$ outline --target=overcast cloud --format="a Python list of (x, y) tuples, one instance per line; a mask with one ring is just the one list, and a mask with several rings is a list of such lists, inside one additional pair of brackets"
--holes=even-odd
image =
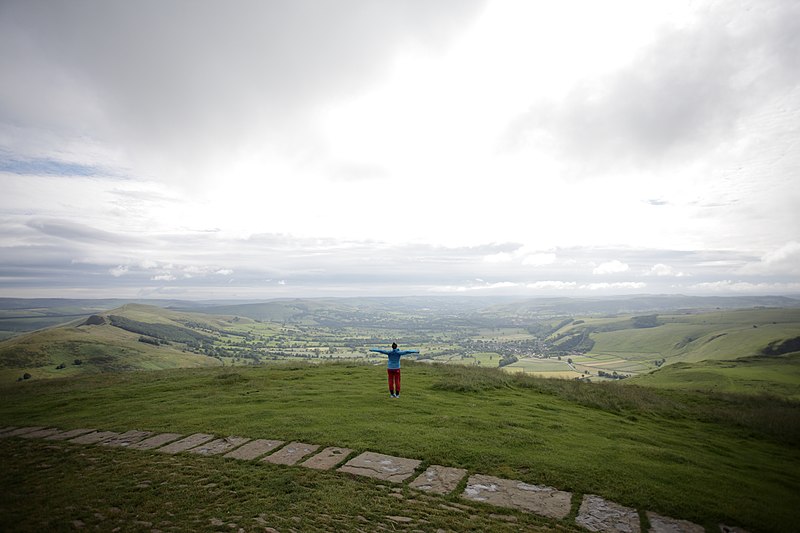
[(0, 10), (0, 296), (217, 297), (257, 298), (324, 295), (467, 294), (573, 295), (632, 293), (747, 294), (800, 294), (800, 5), (795, 2), (665, 2), (361, 1), (288, 1), (2, 2)]

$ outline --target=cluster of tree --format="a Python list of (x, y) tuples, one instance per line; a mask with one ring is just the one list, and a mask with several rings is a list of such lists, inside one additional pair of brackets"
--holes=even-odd
[(598, 372), (598, 376), (610, 379), (624, 379), (628, 377), (627, 375), (619, 374), (615, 371), (611, 373), (609, 373), (601, 370), (599, 371)]
[(513, 356), (508, 356), (501, 359), (498, 364), (498, 368), (500, 368), (514, 363), (518, 361), (518, 359), (516, 356), (512, 355)]
[(145, 336), (140, 336), (138, 340), (140, 342), (149, 344), (157, 346), (159, 346), (163, 344), (170, 344), (166, 341), (163, 341), (157, 338)]
[(561, 337), (550, 346), (550, 352), (565, 354), (574, 352), (583, 353), (589, 352), (594, 346), (595, 341), (589, 337), (591, 331), (588, 327), (579, 332), (575, 332)]
[(662, 360), (656, 360), (654, 363), (657, 368), (659, 368), (664, 364), (666, 363), (666, 359), (664, 358), (660, 359)]
[(800, 337), (793, 338), (781, 341), (774, 341), (762, 350), (762, 354), (767, 355), (780, 355), (788, 353), (800, 351)]
[[(56, 366), (56, 369), (62, 369), (66, 368), (66, 364), (63, 362)], [(80, 359), (75, 359), (73, 362), (74, 365), (80, 365), (82, 364), (82, 360)]]
[(114, 315), (108, 317), (113, 326), (132, 332), (166, 341), (176, 342), (190, 344), (190, 343), (197, 344), (201, 342), (213, 343), (214, 338), (204, 334), (185, 328), (168, 324), (149, 323), (141, 322), (125, 317)]
[(658, 315), (653, 314), (655, 315), (638, 316), (631, 319), (632, 326), (635, 328), (650, 328), (659, 326)]

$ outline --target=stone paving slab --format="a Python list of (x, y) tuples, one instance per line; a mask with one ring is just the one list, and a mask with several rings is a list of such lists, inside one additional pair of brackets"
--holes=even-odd
[(160, 452), (174, 454), (185, 451), (205, 443), (213, 439), (213, 435), (198, 433), (184, 438), (176, 442), (174, 442), (156, 450)]
[(332, 447), (327, 447), (321, 452), (311, 457), (302, 463), (301, 466), (322, 470), (327, 470), (332, 468), (338, 464), (354, 451), (348, 448)]
[(471, 475), (462, 497), (470, 500), (483, 502), (498, 506), (523, 510), (551, 518), (563, 519), (570, 513), (572, 493), (545, 486), (528, 484), (520, 481), (504, 479), (480, 474)]
[(448, 494), (456, 489), (458, 485), (467, 474), (467, 470), (458, 468), (447, 467), (438, 465), (432, 465), (409, 484), (409, 487), (424, 491), (440, 494)]
[(62, 430), (58, 428), (49, 428), (30, 432), (20, 435), (22, 438), (31, 439), (44, 438), (61, 432)]
[(38, 427), (23, 427), (14, 429), (0, 435), (0, 438), (20, 436), (24, 434), (45, 429), (42, 425)]
[(224, 455), (227, 458), (233, 458), (241, 460), (250, 460), (255, 459), (269, 452), (282, 445), (285, 441), (261, 439), (256, 439)]
[(183, 434), (169, 433), (165, 433), (161, 434), (157, 434), (138, 442), (134, 443), (129, 446), (129, 449), (146, 450), (151, 450), (159, 447), (183, 437)]
[(720, 533), (750, 533), (746, 530), (737, 526), (730, 526), (720, 523), (719, 526)]
[(352, 459), (337, 470), (358, 475), (400, 483), (412, 476), (414, 472), (421, 462), (420, 460), (396, 457), (372, 452), (365, 452)]
[(120, 434), (116, 432), (106, 431), (96, 431), (91, 433), (85, 434), (69, 440), (69, 442), (80, 444), (96, 444), (119, 436)]
[(317, 450), (320, 445), (309, 444), (298, 442), (292, 442), (287, 445), (276, 452), (262, 459), (261, 462), (268, 462), (276, 464), (291, 465), (295, 464), (309, 454)]
[(203, 455), (217, 455), (234, 449), (249, 441), (251, 439), (244, 437), (229, 436), (224, 438), (217, 439), (188, 450), (191, 453)]
[(47, 436), (44, 440), (67, 440), (82, 435), (92, 432), (97, 431), (96, 429), (89, 429), (83, 428), (81, 429), (66, 430), (58, 433)]
[(152, 435), (152, 432), (135, 430), (131, 430), (122, 434), (115, 438), (99, 443), (99, 445), (117, 447), (128, 447)]
[(705, 528), (697, 524), (684, 520), (679, 520), (662, 516), (648, 510), (646, 514), (650, 523), (649, 533), (705, 533)]
[(640, 522), (638, 512), (634, 509), (606, 500), (596, 495), (585, 495), (576, 518), (576, 523), (591, 531), (598, 532), (640, 533)]

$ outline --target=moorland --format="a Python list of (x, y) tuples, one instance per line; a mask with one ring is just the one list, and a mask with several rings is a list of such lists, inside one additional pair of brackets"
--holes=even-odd
[[(0, 345), (0, 422), (4, 424), (212, 433), (295, 440), (381, 452), (572, 491), (576, 494), (597, 494), (623, 504), (693, 521), (713, 531), (722, 522), (755, 531), (791, 531), (800, 502), (800, 302), (789, 298), (717, 299), (642, 297), (600, 301), (451, 299), (319, 299), (240, 303), (23, 301), (4, 305), (6, 338)], [(3, 439), (3, 456), (14, 458), (2, 472), (4, 529), (52, 527), (78, 519), (102, 529), (111, 507), (128, 520), (206, 528), (223, 514), (251, 518), (269, 508), (274, 525), (308, 530), (374, 528), (389, 514), (415, 513), (430, 520), (432, 529), (574, 529), (575, 508), (564, 521), (555, 522), (525, 513), (512, 513), (516, 522), (495, 521), (478, 503), (466, 514), (451, 506), (457, 495), (414, 505), (391, 496), (379, 484), (328, 473), (312, 476), (303, 470), (260, 467), (252, 472), (224, 461), (177, 457), (168, 465), (110, 450), (113, 464), (88, 460), (96, 453), (68, 446), (55, 449)], [(421, 351), (419, 360), (404, 363), (403, 400), (394, 403), (386, 396), (382, 360), (367, 350), (394, 341)], [(175, 469), (181, 491), (145, 491), (130, 481), (143, 476), (172, 487), (168, 469)], [(157, 502), (180, 500), (194, 508), (178, 512)], [(208, 483), (227, 490), (208, 491)]]

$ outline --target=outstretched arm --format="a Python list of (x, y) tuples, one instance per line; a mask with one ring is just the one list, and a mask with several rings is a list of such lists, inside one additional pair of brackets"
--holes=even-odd
[(391, 352), (389, 350), (375, 349), (370, 349), (371, 352), (375, 352), (380, 353), (386, 355), (387, 355)]
[(404, 350), (397, 352), (401, 355), (413, 354), (416, 353), (416, 354), (421, 353), (417, 350)]

